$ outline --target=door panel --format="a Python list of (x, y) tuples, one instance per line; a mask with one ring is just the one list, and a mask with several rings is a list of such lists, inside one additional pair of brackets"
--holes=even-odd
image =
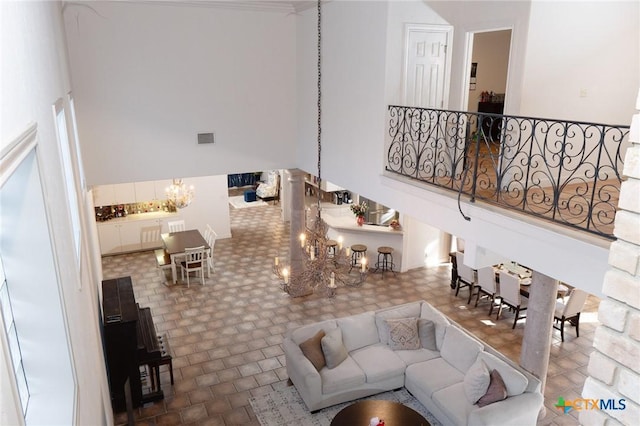
[(441, 29), (435, 29), (430, 26), (423, 26), (413, 24), (405, 26), (405, 69), (404, 78), (405, 84), (404, 97), (406, 105), (430, 108), (440, 108), (444, 106), (445, 84), (447, 60), (447, 47), (449, 35), (449, 27)]

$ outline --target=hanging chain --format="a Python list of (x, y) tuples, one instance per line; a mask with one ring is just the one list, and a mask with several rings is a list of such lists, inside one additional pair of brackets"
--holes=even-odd
[(317, 201), (318, 213), (317, 211), (318, 220), (320, 219), (321, 203), (321, 185), (322, 181), (321, 174), (321, 135), (322, 131), (321, 122), (322, 108), (321, 101), (322, 97), (321, 84), (321, 8), (321, 0), (318, 0), (317, 5), (318, 12), (317, 25), (317, 32), (318, 36), (317, 41), (317, 124), (318, 128), (317, 139), (317, 167), (318, 189), (318, 197)]

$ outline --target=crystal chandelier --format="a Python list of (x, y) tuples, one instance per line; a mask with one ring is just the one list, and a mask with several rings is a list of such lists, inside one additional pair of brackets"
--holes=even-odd
[(342, 238), (338, 237), (337, 241), (330, 240), (327, 235), (327, 226), (321, 216), (321, 159), (321, 63), (321, 1), (317, 1), (318, 14), (317, 27), (318, 34), (317, 49), (317, 121), (318, 125), (317, 142), (317, 186), (318, 184), (316, 215), (311, 223), (307, 223), (304, 232), (299, 235), (302, 264), (299, 271), (295, 271), (290, 267), (281, 263), (277, 256), (274, 261), (273, 271), (280, 281), (284, 291), (294, 297), (307, 295), (313, 292), (324, 292), (328, 297), (333, 297), (336, 293), (338, 286), (360, 286), (367, 278), (367, 257), (353, 257), (349, 248), (344, 248)]
[(187, 207), (192, 201), (194, 196), (194, 188), (192, 185), (188, 187), (185, 185), (182, 179), (173, 179), (173, 183), (165, 189), (165, 190), (169, 203), (179, 209)]

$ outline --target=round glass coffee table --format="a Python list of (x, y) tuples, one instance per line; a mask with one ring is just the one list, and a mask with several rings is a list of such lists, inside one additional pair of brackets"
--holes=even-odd
[(365, 400), (357, 402), (342, 409), (332, 420), (331, 426), (369, 426), (370, 418), (377, 417), (384, 421), (387, 426), (430, 426), (430, 423), (420, 414), (414, 410), (400, 403), (382, 400)]

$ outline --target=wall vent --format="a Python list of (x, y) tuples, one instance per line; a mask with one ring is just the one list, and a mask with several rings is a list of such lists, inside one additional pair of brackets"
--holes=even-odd
[(214, 133), (200, 133), (197, 135), (198, 139), (198, 144), (213, 144), (214, 142)]

